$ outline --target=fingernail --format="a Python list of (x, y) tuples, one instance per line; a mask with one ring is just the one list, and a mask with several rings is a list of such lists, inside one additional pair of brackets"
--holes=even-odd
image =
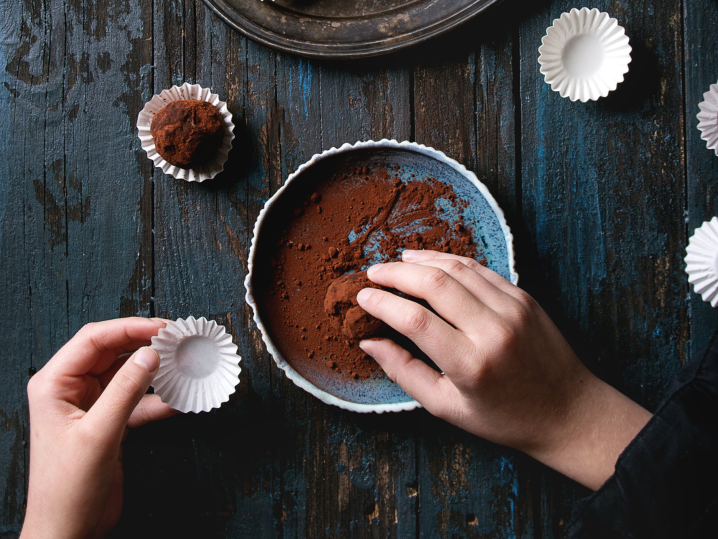
[(413, 250), (404, 250), (402, 254), (402, 260), (405, 261), (409, 261), (413, 260), (417, 258), (417, 251)]
[(369, 341), (367, 340), (363, 340), (359, 342), (359, 347), (368, 355), (373, 358), (374, 357), (370, 350), (367, 349), (366, 346), (367, 345)]
[(155, 350), (148, 347), (144, 347), (137, 350), (133, 356), (133, 362), (145, 368), (148, 372), (153, 373), (158, 369), (160, 361), (159, 356)]
[(371, 278), (372, 275), (381, 268), (384, 264), (376, 264), (367, 269), (367, 276)]
[(369, 298), (376, 290), (371, 288), (365, 288), (360, 291), (357, 295), (357, 300), (360, 305), (364, 302), (368, 300)]

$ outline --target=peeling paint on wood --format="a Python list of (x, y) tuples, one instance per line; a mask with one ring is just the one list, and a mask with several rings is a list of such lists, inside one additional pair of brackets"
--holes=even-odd
[[(706, 342), (717, 315), (688, 289), (682, 262), (687, 238), (700, 223), (715, 214), (718, 161), (695, 130), (697, 104), (718, 73), (715, 55), (718, 8), (714, 2), (598, 0), (594, 7), (610, 12), (626, 29), (634, 49), (631, 70), (617, 91), (597, 103), (571, 103), (549, 90), (539, 72), (536, 49), (550, 21), (574, 6), (566, 0), (507, 2), (456, 32), (392, 56), (349, 62), (309, 60), (269, 50), (230, 30), (198, 0), (4, 0), (0, 14), (0, 277), (5, 305), (0, 314), (0, 339), (6, 352), (0, 359), (0, 534), (19, 532), (24, 514), (28, 465), (28, 416), (25, 389), (28, 379), (85, 322), (120, 316), (206, 316), (227, 326), (243, 357), (241, 383), (228, 404), (209, 414), (178, 417), (136, 430), (126, 441), (126, 510), (115, 536), (290, 537), (402, 537), (560, 538), (582, 488), (523, 456), (470, 436), (422, 412), (366, 417), (326, 406), (297, 388), (272, 364), (244, 302), (243, 284), (253, 224), (262, 206), (293, 170), (317, 152), (346, 142), (387, 137), (430, 144), (469, 166), (496, 196), (514, 233), (521, 284), (545, 306), (590, 368), (646, 406), (653, 407), (673, 372)], [(210, 183), (191, 185), (157, 173), (140, 147), (135, 128), (136, 115), (153, 93), (183, 82), (199, 83), (220, 94), (233, 114), (237, 137), (225, 171)]]

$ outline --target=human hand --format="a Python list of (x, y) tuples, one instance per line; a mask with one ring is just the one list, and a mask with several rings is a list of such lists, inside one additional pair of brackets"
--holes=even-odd
[[(157, 395), (144, 395), (159, 367), (159, 357), (155, 351), (145, 347), (166, 323), (160, 319), (124, 318), (86, 325), (39, 371), (32, 377), (28, 385), (28, 395), (31, 425), (30, 436), (30, 472), (27, 511), (21, 537), (25, 539), (101, 537), (117, 523), (122, 509), (123, 470), (121, 444), (130, 428), (178, 413), (162, 402)], [(127, 352), (138, 350), (128, 359)]]
[(612, 475), (618, 455), (652, 417), (650, 413), (593, 375), (579, 360), (548, 316), (528, 294), (473, 260), (431, 251), (405, 251), (401, 262), (372, 266), (367, 276), (377, 284), (426, 300), (438, 315), (414, 302), (382, 290), (364, 289), (356, 297), (361, 307), (410, 339), (435, 362), (445, 375), (439, 373), (389, 339), (362, 340), (360, 347), (381, 365), (385, 372), (431, 413), (485, 439), (523, 451), (551, 467), (595, 490)]

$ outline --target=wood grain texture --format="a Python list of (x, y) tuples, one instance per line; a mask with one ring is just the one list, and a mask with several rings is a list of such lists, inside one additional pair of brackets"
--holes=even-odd
[[(617, 91), (597, 102), (583, 104), (563, 99), (543, 82), (536, 59), (536, 49), (551, 22), (574, 4), (559, 1), (533, 8), (537, 12), (521, 24), (521, 112), (522, 228), (518, 230), (522, 285), (541, 302), (585, 363), (603, 378), (649, 409), (655, 407), (671, 376), (687, 358), (689, 346), (689, 317), (686, 278), (681, 265), (686, 240), (683, 214), (685, 207), (683, 96), (682, 88), (681, 7), (680, 2), (596, 2), (595, 7), (611, 13), (625, 28), (633, 46), (631, 69)], [(567, 522), (576, 495), (582, 495), (551, 473), (544, 484), (546, 536), (561, 536), (560, 522)]]
[[(701, 139), (696, 116), (700, 110), (698, 106), (703, 99), (703, 95), (718, 79), (718, 59), (714, 53), (718, 48), (718, 5), (714, 2), (684, 2), (685, 101), (687, 208), (686, 221), (688, 238), (702, 223), (718, 215), (718, 158), (714, 151), (707, 149), (705, 141)], [(710, 336), (718, 325), (718, 317), (715, 310), (698, 295), (691, 291), (690, 295), (691, 323), (691, 355), (696, 354), (706, 346)]]
[[(263, 204), (295, 168), (321, 150), (359, 140), (395, 138), (434, 146), (473, 169), (498, 200), (514, 233), (520, 283), (540, 301), (593, 371), (652, 409), (673, 372), (706, 342), (717, 320), (714, 311), (689, 289), (683, 269), (684, 248), (693, 229), (716, 213), (717, 156), (706, 148), (696, 128), (697, 104), (718, 75), (715, 1), (599, 0), (594, 6), (611, 13), (626, 29), (633, 48), (631, 70), (617, 91), (595, 103), (571, 103), (549, 89), (539, 72), (537, 48), (552, 19), (574, 6), (566, 0), (506, 2), (454, 33), (393, 56), (350, 62), (310, 61), (272, 51), (234, 33), (197, 0), (0, 0), (0, 288), (6, 303), (0, 314), (0, 341), (7, 352), (0, 357), (0, 536), (16, 536), (23, 521), (28, 467), (26, 382), (84, 322), (120, 316), (206, 316), (225, 325), (239, 347), (243, 369), (237, 393), (219, 411), (178, 417), (136, 430), (126, 440), (126, 511), (113, 537), (407, 537), (559, 538), (583, 489), (519, 454), (476, 439), (420, 411), (382, 416), (352, 414), (326, 405), (298, 389), (272, 364), (245, 303), (243, 283), (254, 222)], [(236, 140), (224, 172), (211, 182), (191, 185), (156, 172), (140, 147), (135, 128), (137, 113), (153, 93), (183, 82), (199, 83), (220, 94), (234, 116)]]
[[(306, 534), (310, 537), (414, 537), (416, 533), (416, 500), (409, 489), (416, 484), (414, 428), (416, 424), (416, 417), (401, 417), (391, 414), (382, 416), (355, 414), (332, 407), (320, 406), (312, 400), (312, 460), (308, 472), (307, 510), (308, 514)], [(347, 63), (323, 62), (318, 64), (322, 149), (360, 140), (391, 138), (406, 139), (410, 136), (409, 70), (391, 57)]]
[[(499, 204), (507, 209), (511, 227), (516, 214), (518, 192), (514, 150), (515, 142), (513, 68), (513, 40), (517, 38), (517, 28), (510, 24), (491, 27), (486, 21), (480, 21), (426, 48), (414, 70), (415, 137), (417, 141), (440, 149), (477, 172), (479, 177), (496, 194)], [(450, 427), (427, 415), (424, 419), (419, 452), (420, 530), (429, 537), (533, 537), (533, 495), (531, 483), (531, 466), (526, 459)], [(507, 14), (504, 8), (496, 13), (499, 20)]]

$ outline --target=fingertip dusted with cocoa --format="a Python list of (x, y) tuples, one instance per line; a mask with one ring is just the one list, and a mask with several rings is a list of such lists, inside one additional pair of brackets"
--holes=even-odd
[(380, 320), (372, 316), (359, 306), (357, 300), (357, 295), (363, 288), (371, 288), (380, 289), (382, 288), (368, 279), (366, 271), (346, 274), (331, 282), (328, 288), (324, 303), (324, 308), (334, 328), (340, 330), (343, 334), (351, 339), (358, 340), (372, 336), (387, 328), (385, 324)]

